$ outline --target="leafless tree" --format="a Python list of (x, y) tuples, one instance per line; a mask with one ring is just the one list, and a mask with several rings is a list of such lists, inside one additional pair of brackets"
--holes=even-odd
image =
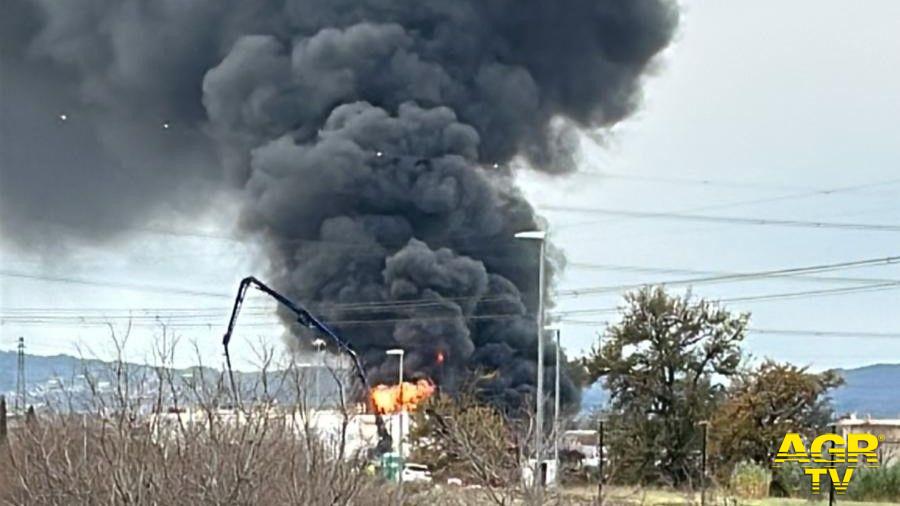
[(178, 504), (300, 504), (304, 505), (361, 504), (389, 504), (391, 495), (384, 484), (365, 473), (363, 456), (346, 451), (346, 421), (336, 444), (321, 436), (312, 423), (296, 424), (297, 416), (309, 417), (311, 411), (305, 399), (291, 406), (278, 406), (275, 393), (289, 384), (304, 399), (306, 382), (291, 371), (272, 371), (272, 350), (260, 349), (261, 369), (258, 378), (261, 395), (239, 408), (227, 406), (229, 396), (222, 374), (201, 365), (191, 369), (191, 374), (181, 375), (172, 368), (175, 343), (165, 328), (154, 354), (153, 366), (135, 366), (124, 360), (128, 334), (119, 334), (111, 327), (111, 341), (117, 358), (106, 367), (84, 366), (82, 392), (69, 391), (69, 399), (79, 394), (88, 398), (89, 408), (78, 411), (57, 405), (38, 410), (37, 422), (10, 432), (8, 444), (0, 446), (0, 504), (137, 504), (171, 505)]

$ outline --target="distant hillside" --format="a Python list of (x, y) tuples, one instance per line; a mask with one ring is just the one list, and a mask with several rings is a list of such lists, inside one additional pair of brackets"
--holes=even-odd
[(900, 364), (879, 364), (857, 368), (838, 371), (845, 378), (845, 385), (834, 391), (832, 397), (836, 412), (840, 414), (854, 412), (861, 416), (868, 414), (874, 417), (886, 418), (884, 417), (900, 418)]
[[(81, 359), (67, 355), (41, 356), (26, 354), (26, 380), (29, 386), (33, 384), (43, 384), (56, 377), (69, 378), (79, 373), (83, 366)], [(0, 392), (15, 391), (17, 368), (15, 351), (0, 351)], [(98, 365), (99, 361), (88, 361)]]
[[(845, 378), (845, 385), (832, 392), (832, 403), (837, 414), (855, 413), (861, 416), (870, 415), (877, 418), (900, 418), (900, 364), (880, 364), (851, 369), (844, 369), (837, 371)], [(608, 399), (608, 395), (598, 382), (584, 391), (582, 406), (583, 411), (592, 411), (604, 406)]]
[[(845, 379), (845, 385), (832, 392), (832, 401), (836, 413), (841, 414), (854, 412), (861, 416), (870, 415), (874, 417), (900, 417), (900, 364), (880, 364), (838, 371)], [(67, 355), (43, 356), (27, 355), (26, 363), (28, 390), (35, 393), (46, 390), (47, 385), (53, 384), (57, 379), (66, 380), (73, 378), (82, 371), (84, 364), (79, 358)], [(16, 370), (16, 353), (12, 351), (0, 351), (0, 393), (10, 393), (15, 390)], [(609, 396), (598, 383), (584, 391), (582, 398), (582, 411), (592, 411), (606, 404)], [(333, 390), (337, 387), (328, 381), (329, 375), (325, 374), (322, 378), (322, 389)], [(103, 367), (103, 362), (92, 360), (87, 362), (90, 369)], [(244, 378), (252, 382), (252, 374), (246, 374)]]
[[(97, 360), (84, 360), (68, 355), (42, 356), (26, 355), (26, 394), (29, 404), (41, 405), (61, 402), (81, 410), (96, 393), (104, 396), (112, 393), (116, 381), (114, 368), (108, 363)], [(293, 376), (282, 375), (280, 371), (271, 371), (265, 380), (259, 372), (235, 372), (235, 379), (242, 399), (249, 399), (263, 395), (264, 391), (282, 401), (293, 401), (297, 394), (290, 388), (298, 382), (309, 396), (306, 402), (317, 402), (320, 406), (332, 405), (339, 402), (342, 383), (345, 389), (350, 387), (349, 371), (336, 371), (337, 380), (326, 367), (304, 367)], [(164, 397), (175, 395), (183, 402), (191, 396), (186, 393), (204, 383), (204, 391), (211, 392), (217, 390), (219, 373), (209, 368), (171, 369), (173, 384), (163, 387)], [(130, 388), (134, 390), (129, 396), (147, 396), (148, 392), (157, 392), (159, 378), (151, 367), (130, 363), (127, 368)], [(16, 351), (0, 351), (0, 394), (6, 394), (11, 400), (16, 386)], [(85, 371), (93, 380), (93, 388), (89, 385), (84, 376)], [(319, 402), (312, 399), (319, 394)], [(286, 382), (291, 376), (295, 379)]]

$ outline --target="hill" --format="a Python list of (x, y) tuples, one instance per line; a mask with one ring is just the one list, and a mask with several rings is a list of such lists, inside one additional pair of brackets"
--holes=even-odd
[[(39, 356), (26, 354), (26, 394), (29, 404), (39, 405), (56, 403), (82, 409), (91, 397), (113, 395), (116, 373), (111, 363), (95, 360), (85, 360), (69, 355)], [(305, 400), (323, 407), (339, 403), (341, 389), (350, 388), (350, 372), (345, 370), (332, 371), (327, 368), (301, 365), (295, 372), (285, 375), (286, 371), (271, 371), (265, 378), (258, 372), (235, 372), (234, 377), (242, 399), (257, 398), (265, 393), (282, 401), (295, 400), (293, 385), (300, 385), (309, 397)], [(216, 392), (219, 387), (219, 372), (207, 367), (195, 368), (169, 370), (170, 381), (164, 378), (163, 397), (169, 400), (175, 395), (182, 403), (191, 398), (190, 391)], [(126, 369), (130, 391), (127, 395), (146, 397), (150, 393), (157, 392), (161, 379), (152, 367), (139, 364), (128, 364)], [(16, 385), (16, 351), (0, 351), (0, 392), (12, 400)]]
[[(869, 415), (875, 418), (900, 418), (900, 364), (878, 364), (858, 368), (838, 370), (846, 382), (843, 386), (833, 391), (831, 397), (835, 412), (840, 415), (854, 412), (859, 416)], [(603, 406), (608, 401), (608, 395), (600, 384), (595, 384), (583, 392), (582, 411), (591, 411)]]
[[(837, 414), (854, 413), (860, 416), (870, 415), (879, 418), (900, 417), (900, 364), (878, 364), (852, 369), (842, 369), (838, 371), (845, 378), (845, 385), (832, 392), (832, 402)], [(67, 355), (42, 356), (26, 355), (27, 384), (29, 392), (37, 392), (46, 391), (48, 385), (54, 384), (60, 379), (67, 380), (81, 373), (86, 363), (91, 368), (99, 368), (104, 366), (103, 362), (94, 360), (83, 362), (79, 358)], [(16, 353), (12, 351), (0, 351), (0, 392), (12, 393), (15, 389), (16, 371)], [(582, 400), (582, 411), (590, 411), (602, 406), (608, 401), (608, 395), (598, 383), (583, 391)], [(322, 384), (322, 388), (335, 388), (326, 381)]]
[(852, 369), (838, 370), (845, 380), (845, 385), (835, 390), (831, 395), (837, 413), (856, 413), (861, 416), (868, 415), (880, 418), (900, 418), (900, 364), (878, 364)]

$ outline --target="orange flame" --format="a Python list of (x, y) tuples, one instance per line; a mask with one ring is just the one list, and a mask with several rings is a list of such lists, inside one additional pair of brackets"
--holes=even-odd
[(414, 411), (419, 404), (433, 394), (435, 390), (434, 384), (425, 379), (421, 379), (416, 382), (403, 382), (402, 388), (398, 385), (378, 385), (373, 388), (371, 392), (371, 397), (373, 405), (378, 412), (383, 414), (396, 413), (404, 410), (409, 411)]

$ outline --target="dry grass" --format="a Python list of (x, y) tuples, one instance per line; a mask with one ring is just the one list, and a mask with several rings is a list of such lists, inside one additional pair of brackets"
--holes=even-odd
[[(667, 506), (700, 505), (700, 496), (698, 492), (686, 492), (636, 487), (610, 486), (604, 486), (604, 505), (615, 506)], [(770, 498), (760, 499), (740, 499), (710, 491), (707, 496), (707, 505), (712, 506), (822, 506), (828, 504), (828, 497), (824, 494), (820, 500)], [(596, 504), (596, 498), (597, 490), (595, 486), (567, 487), (563, 494), (562, 504)], [(896, 505), (896, 503), (864, 502), (855, 502), (839, 497), (838, 504), (845, 506), (849, 505), (882, 506)]]
[[(295, 391), (295, 404), (278, 410), (266, 395), (250, 404), (223, 411), (220, 407), (234, 401), (222, 378), (195, 377), (186, 382), (168, 368), (174, 348), (159, 348), (157, 366), (138, 377), (122, 359), (125, 340), (112, 333), (112, 341), (121, 358), (104, 370), (83, 370), (89, 406), (74, 410), (64, 402), (40, 410), (31, 422), (17, 426), (0, 445), (0, 504), (71, 505), (131, 504), (136, 505), (282, 505), (388, 505), (394, 496), (390, 486), (365, 472), (366, 457), (348, 450), (343, 435), (318, 435), (310, 423), (303, 378), (291, 369), (275, 378), (266, 377), (272, 354), (262, 350), (262, 382)], [(166, 414), (188, 404), (194, 407), (193, 417)], [(345, 417), (353, 416), (344, 408)]]

